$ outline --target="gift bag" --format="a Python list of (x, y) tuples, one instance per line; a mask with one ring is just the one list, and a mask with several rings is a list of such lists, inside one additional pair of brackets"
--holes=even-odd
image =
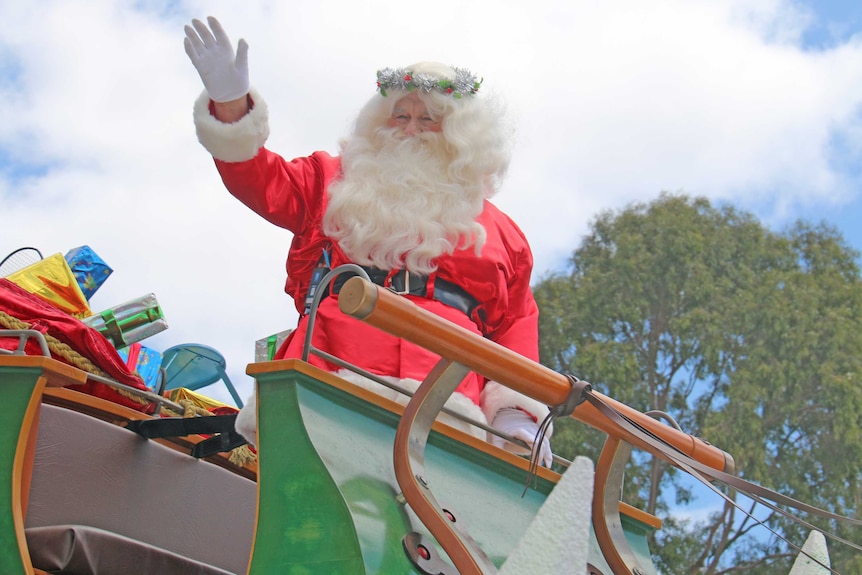
[(172, 402), (179, 403), (184, 400), (189, 400), (194, 405), (216, 414), (225, 414), (236, 413), (238, 409), (199, 393), (188, 389), (180, 387), (165, 392), (165, 394)]
[(86, 317), (93, 313), (69, 265), (61, 254), (57, 253), (10, 274), (6, 278), (20, 287), (66, 313), (78, 319)]
[(89, 246), (85, 245), (70, 250), (64, 257), (88, 301), (100, 286), (101, 287), (113, 271)]

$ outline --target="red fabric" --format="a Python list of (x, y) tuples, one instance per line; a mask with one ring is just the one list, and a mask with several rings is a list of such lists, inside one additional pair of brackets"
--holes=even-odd
[[(97, 331), (6, 279), (0, 278), (0, 310), (13, 317), (28, 324), (30, 329), (52, 336), (95, 364), (111, 379), (138, 389), (146, 391), (147, 387), (138, 375), (128, 368), (112, 344)], [(143, 406), (123, 396), (105, 384), (90, 381), (83, 385), (69, 387), (74, 389), (148, 413), (152, 411), (154, 406)], [(0, 349), (15, 350), (18, 344), (18, 338), (0, 338)], [(39, 345), (34, 341), (29, 339), (24, 350), (30, 355), (41, 355)], [(64, 357), (55, 354), (54, 359), (70, 364)]]
[[(538, 310), (529, 285), (533, 259), (527, 240), (515, 223), (487, 200), (478, 220), (486, 229), (487, 241), (479, 258), (471, 248), (437, 258), (438, 277), (460, 286), (480, 302), (482, 318), (469, 318), (461, 312), (432, 299), (411, 297), (417, 305), (538, 362)], [(340, 160), (321, 151), (289, 162), (262, 147), (255, 158), (246, 162), (230, 163), (214, 160), (228, 190), (247, 206), (272, 223), (294, 233), (286, 264), (288, 275), (285, 288), (301, 314), (312, 271), (317, 264), (324, 248), (331, 245), (331, 264), (333, 268), (351, 261), (323, 234), (321, 224), (327, 201), (326, 187), (340, 174)], [(335, 295), (322, 302), (314, 325), (313, 346), (376, 374), (422, 380), (440, 358), (419, 347), (389, 335), (341, 313)], [(307, 317), (301, 315), (298, 326), (278, 352), (277, 357), (300, 357), (306, 334)], [(472, 374), (457, 389), (477, 404), (485, 381)], [(338, 368), (312, 355), (309, 361), (331, 371)]]
[(531, 418), (534, 423), (538, 423), (538, 419), (536, 416), (525, 409), (521, 407), (515, 407), (520, 411), (521, 411)]
[(133, 372), (136, 371), (136, 368), (142, 347), (142, 346), (139, 342), (135, 342), (128, 346), (128, 356), (125, 364), (129, 371)]

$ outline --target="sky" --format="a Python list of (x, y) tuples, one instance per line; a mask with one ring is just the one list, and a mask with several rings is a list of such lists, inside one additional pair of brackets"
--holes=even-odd
[[(292, 301), (283, 293), (285, 256), (291, 236), (252, 213), (226, 192), (208, 154), (196, 141), (191, 110), (203, 86), (183, 50), (183, 26), (193, 18), (218, 17), (235, 43), (241, 36), (249, 42), (251, 81), (270, 105), (270, 148), (290, 159), (322, 149), (334, 154), (360, 108), (375, 92), (375, 70), (432, 59), (470, 69), (485, 80), (481, 91), (505, 99), (518, 132), (508, 178), (494, 201), (522, 227), (535, 252), (534, 281), (564, 267), (598, 213), (654, 200), (663, 191), (701, 196), (754, 213), (768, 228), (781, 231), (798, 219), (835, 225), (852, 248), (862, 251), (862, 163), (862, 4), (853, 0), (531, 0), (441, 0), (432, 5), (381, 0), (320, 0), (302, 3), (205, 1), (40, 0), (38, 11), (25, 2), (0, 2), (0, 257), (22, 246), (34, 246), (47, 256), (87, 244), (115, 270), (89, 303), (98, 312), (150, 293), (156, 294), (170, 328), (141, 342), (157, 351), (191, 341), (216, 347), (226, 358), (229, 376), (244, 398), (254, 389), (244, 369), (254, 358), (255, 341), (294, 326), (297, 317)], [(710, 509), (708, 500), (683, 511), (696, 520)], [(227, 390), (216, 383), (205, 392), (231, 404)]]
[[(552, 271), (561, 271), (597, 213), (655, 199), (663, 191), (702, 196), (752, 212), (767, 226), (779, 232), (798, 218), (835, 225), (851, 247), (862, 251), (862, 234), (855, 222), (862, 213), (862, 4), (855, 1), (775, 0), (532, 0), (440, 0), (432, 5), (385, 0), (297, 2), (41, 0), (37, 11), (25, 2), (0, 3), (0, 255), (24, 246), (35, 246), (46, 256), (87, 244), (115, 270), (89, 303), (96, 312), (154, 292), (170, 327), (141, 343), (160, 351), (179, 343), (202, 342), (223, 352), (233, 384), (247, 397), (254, 386), (244, 367), (254, 359), (254, 341), (292, 327), (297, 320), (292, 301), (283, 293), (285, 256), (291, 236), (246, 209), (226, 192), (209, 157), (196, 139), (190, 110), (203, 85), (183, 51), (184, 26), (193, 18), (218, 17), (233, 41), (248, 40), (251, 81), (269, 103), (271, 134), (267, 146), (289, 159), (323, 149), (334, 154), (361, 106), (374, 95), (376, 70), (430, 59), (468, 68), (484, 79), (481, 91), (504, 98), (518, 133), (509, 174), (494, 201), (524, 229), (535, 254), (534, 282)], [(226, 390), (212, 385), (207, 394), (230, 403)]]

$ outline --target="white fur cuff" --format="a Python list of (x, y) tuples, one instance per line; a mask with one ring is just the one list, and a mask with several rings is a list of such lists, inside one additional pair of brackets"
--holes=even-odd
[(257, 442), (256, 409), (256, 390), (249, 398), (237, 416), (234, 427), (236, 432), (245, 438), (251, 445), (256, 447)]
[(227, 162), (241, 162), (254, 158), (269, 136), (268, 107), (261, 95), (251, 88), (250, 93), (254, 106), (245, 117), (233, 123), (220, 122), (209, 111), (210, 98), (205, 90), (196, 101), (193, 113), (197, 136), (199, 141), (215, 159)]
[[(373, 391), (379, 395), (406, 406), (411, 397), (401, 393), (346, 369), (342, 369), (335, 373), (340, 377), (363, 388)], [(482, 410), (474, 402), (464, 395), (456, 391), (446, 400), (445, 407), (453, 412), (482, 424), (487, 424)], [(487, 433), (481, 429), (447, 413), (441, 413), (437, 419), (456, 429), (460, 430), (479, 438), (485, 440)], [(390, 376), (377, 376), (382, 379), (412, 393), (416, 392), (420, 384), (417, 380), (409, 378), (402, 379)]]

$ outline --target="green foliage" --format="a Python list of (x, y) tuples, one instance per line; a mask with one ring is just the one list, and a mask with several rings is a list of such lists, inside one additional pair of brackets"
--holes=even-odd
[[(832, 227), (801, 222), (779, 234), (764, 228), (753, 216), (728, 206), (714, 208), (706, 199), (664, 194), (652, 202), (598, 215), (580, 246), (574, 251), (568, 270), (543, 278), (534, 289), (540, 309), (540, 358), (545, 365), (590, 381), (596, 389), (641, 411), (656, 410), (670, 414), (687, 433), (704, 438), (733, 455), (742, 477), (793, 497), (847, 516), (860, 512), (862, 453), (862, 288), (856, 254)], [(756, 567), (757, 573), (787, 573), (794, 551), (763, 528), (751, 529), (751, 521), (740, 523), (743, 513), (729, 506), (700, 525), (668, 520), (653, 549), (667, 573), (728, 573)], [(627, 473), (626, 498), (655, 514), (689, 498), (679, 472), (637, 450)], [(602, 435), (575, 422), (557, 426), (554, 448), (565, 455), (587, 454), (595, 459)], [(801, 546), (808, 531), (778, 517), (770, 524), (778, 533)], [(834, 568), (850, 569), (855, 553), (831, 544)], [(859, 530), (842, 527), (842, 537), (861, 542)]]

